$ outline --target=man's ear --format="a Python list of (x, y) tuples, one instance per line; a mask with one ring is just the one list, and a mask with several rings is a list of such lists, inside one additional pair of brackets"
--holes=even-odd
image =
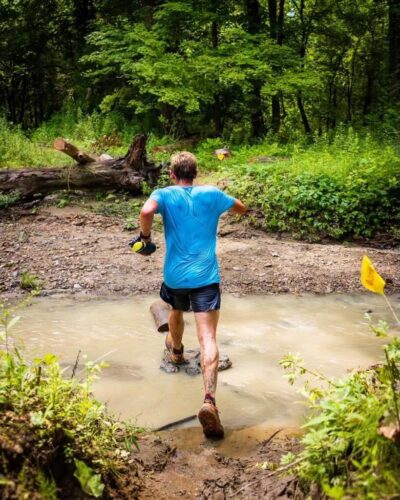
[(176, 176), (172, 170), (169, 170), (169, 174), (171, 178), (172, 179), (174, 180), (172, 181), (177, 181), (177, 177)]

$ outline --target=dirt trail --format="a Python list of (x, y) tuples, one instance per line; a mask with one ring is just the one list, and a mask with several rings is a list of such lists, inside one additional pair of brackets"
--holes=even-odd
[(295, 452), (299, 450), (298, 437), (293, 429), (282, 430), (258, 426), (228, 432), (225, 439), (220, 442), (210, 442), (203, 438), (200, 428), (193, 428), (145, 436), (139, 440), (140, 453), (139, 466), (145, 478), (139, 499), (171, 499), (180, 498), (224, 500), (229, 498), (258, 499), (269, 499), (304, 498), (295, 477), (274, 471), (279, 466), (281, 456), (288, 452)]
[[(19, 287), (19, 274), (26, 270), (40, 278), (43, 288), (42, 295), (69, 293), (99, 296), (139, 294), (157, 292), (161, 283), (164, 252), (163, 234), (154, 232), (154, 239), (159, 249), (152, 257), (145, 257), (133, 254), (127, 244), (133, 234), (123, 230), (123, 220), (95, 214), (80, 207), (56, 208), (52, 206), (42, 206), (35, 214), (25, 211), (14, 214), (14, 219), (4, 212), (0, 219), (0, 293), (11, 295), (21, 294)], [(353, 245), (313, 244), (289, 240), (280, 240), (236, 221), (234, 217), (227, 215), (221, 219), (218, 249), (224, 292), (238, 294), (358, 292), (362, 290), (359, 280), (359, 271), (361, 259), (364, 253), (368, 254), (388, 283), (388, 293), (398, 291), (400, 286), (400, 249), (378, 249)]]

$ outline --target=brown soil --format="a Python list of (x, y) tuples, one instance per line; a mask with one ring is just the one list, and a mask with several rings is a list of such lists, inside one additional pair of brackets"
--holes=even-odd
[(202, 435), (200, 428), (193, 428), (145, 436), (139, 440), (140, 453), (138, 459), (145, 480), (138, 498), (143, 499), (171, 499), (180, 498), (224, 500), (229, 498), (258, 499), (271, 499), (304, 498), (297, 481), (293, 476), (280, 471), (280, 458), (284, 453), (299, 451), (299, 441), (294, 429), (283, 430), (259, 427), (253, 427), (228, 432), (224, 440), (214, 442), (206, 440)]
[[(123, 230), (123, 221), (90, 212), (80, 207), (57, 208), (52, 206), (41, 206), (35, 214), (21, 210), (2, 214), (0, 221), (0, 292), (10, 296), (21, 294), (19, 274), (25, 270), (41, 279), (44, 295), (67, 293), (101, 296), (138, 294), (158, 292), (162, 278), (162, 268), (164, 253), (164, 243), (162, 233), (154, 232), (154, 239), (159, 249), (151, 258), (133, 254), (127, 244), (132, 234)], [(400, 249), (381, 249), (365, 246), (330, 244), (314, 244), (277, 238), (247, 226), (245, 222), (237, 222), (233, 216), (223, 216), (220, 226), (218, 251), (224, 292), (239, 294), (360, 292), (359, 268), (363, 254), (368, 254), (388, 284), (387, 289), (389, 293), (399, 290)]]

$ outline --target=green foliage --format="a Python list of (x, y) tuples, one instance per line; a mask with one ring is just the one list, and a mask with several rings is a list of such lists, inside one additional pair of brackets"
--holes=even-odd
[[(33, 362), (28, 361), (17, 347), (11, 348), (9, 344), (9, 332), (17, 321), (16, 311), (21, 305), (11, 309), (7, 304), (0, 304), (0, 344), (5, 344), (5, 349), (0, 351), (0, 447), (2, 458), (0, 465), (0, 496), (7, 498), (35, 498), (38, 492), (45, 498), (56, 498), (58, 489), (74, 482), (73, 475), (79, 482), (84, 492), (97, 498), (103, 494), (119, 496), (119, 478), (122, 473), (127, 477), (135, 473), (134, 466), (130, 465), (130, 448), (126, 443), (135, 443), (135, 429), (127, 423), (115, 421), (108, 413), (104, 405), (91, 396), (91, 386), (103, 366), (87, 362), (81, 381), (74, 377), (66, 379), (54, 354), (46, 354), (41, 358), (35, 358)], [(59, 470), (63, 470), (62, 485), (60, 481)]]
[[(69, 105), (64, 108), (62, 112), (55, 114), (47, 121), (30, 133), (22, 131), (21, 127), (8, 124), (3, 117), (0, 117), (0, 168), (8, 167), (12, 168), (31, 167), (61, 166), (74, 164), (74, 160), (53, 149), (53, 143), (56, 138), (62, 136), (84, 150), (95, 153), (102, 153), (106, 152), (116, 157), (124, 155), (135, 134), (142, 131), (139, 126), (128, 122), (119, 114), (115, 112), (103, 114), (98, 112), (94, 112), (90, 114), (84, 114), (80, 108), (76, 106)], [(2, 206), (2, 202), (0, 197), (0, 209)]]
[(41, 287), (41, 283), (37, 276), (36, 276), (32, 274), (28, 271), (22, 271), (20, 277), (20, 288), (24, 290), (30, 290), (28, 291), (34, 290), (38, 291)]
[[(399, 71), (398, 14), (392, 2), (380, 0), (334, 2), (306, 0), (300, 2), (211, 0), (178, 0), (163, 2), (86, 2), (25, 0), (17, 2), (0, 0), (0, 30), (2, 34), (0, 49), (0, 110), (12, 124), (22, 124), (24, 129), (35, 128), (65, 105), (80, 107), (84, 115), (92, 116), (76, 135), (89, 136), (115, 135), (106, 122), (112, 111), (112, 122), (139, 117), (131, 129), (182, 136), (191, 133), (207, 136), (211, 134), (223, 135), (231, 141), (243, 141), (278, 133), (286, 139), (333, 130), (339, 124), (380, 124), (384, 120), (394, 133), (398, 133), (400, 97), (396, 77)], [(54, 119), (52, 125), (69, 137), (68, 128)], [(36, 155), (44, 157), (51, 152), (36, 151)], [(41, 130), (45, 137), (53, 131)], [(3, 160), (8, 164), (14, 160), (10, 157)]]
[(125, 218), (128, 224), (128, 222), (133, 225), (135, 220), (138, 221), (139, 213), (143, 200), (130, 199), (126, 196), (118, 196), (113, 193), (109, 193), (105, 199), (101, 201), (94, 207), (94, 211), (99, 214), (111, 217)]
[[(379, 232), (394, 232), (400, 221), (400, 157), (396, 148), (389, 143), (382, 145), (368, 136), (364, 138), (351, 131), (337, 135), (333, 142), (321, 140), (310, 147), (295, 146), (286, 149), (292, 157), (280, 160), (277, 156), (274, 161), (266, 164), (236, 165), (232, 161), (224, 163), (226, 172), (232, 179), (231, 192), (241, 198), (252, 208), (259, 210), (262, 214), (261, 226), (271, 231), (288, 232), (297, 237), (319, 239), (325, 236), (337, 239), (352, 237), (360, 237), (369, 238)], [(254, 219), (254, 223), (260, 224), (260, 219)]]
[(67, 192), (65, 194), (58, 200), (57, 205), (58, 208), (63, 208), (71, 204), (71, 199)]
[(38, 490), (41, 497), (47, 500), (57, 500), (57, 486), (53, 478), (47, 477), (45, 472), (41, 469), (38, 469), (37, 480)]
[(101, 481), (101, 474), (96, 474), (92, 468), (88, 466), (81, 460), (75, 459), (74, 461), (76, 469), (74, 475), (79, 481), (83, 491), (88, 494), (95, 497), (101, 497), (104, 489), (104, 485)]
[(20, 127), (9, 125), (3, 117), (0, 117), (0, 168), (5, 167), (15, 168), (16, 167), (30, 167), (37, 166), (37, 167), (50, 165), (57, 166), (61, 166), (65, 164), (72, 163), (67, 157), (51, 149), (50, 145), (43, 145), (34, 141), (29, 140), (28, 136), (22, 131)]
[(19, 201), (20, 197), (20, 193), (16, 192), (8, 194), (2, 193), (0, 191), (0, 209), (6, 208), (12, 205), (18, 201)]
[[(254, 35), (248, 33), (245, 28), (237, 23), (230, 23), (228, 10), (219, 32), (217, 45), (204, 37), (209, 25), (217, 15), (209, 5), (202, 14), (196, 13), (194, 4), (179, 2), (167, 2), (160, 6), (155, 16), (155, 23), (150, 27), (144, 23), (122, 19), (115, 24), (100, 23), (98, 30), (91, 33), (87, 39), (92, 51), (81, 59), (88, 68), (86, 74), (91, 81), (106, 84), (119, 76), (122, 85), (112, 85), (112, 92), (104, 96), (101, 107), (104, 112), (113, 109), (131, 109), (135, 114), (158, 118), (151, 122), (152, 127), (174, 136), (183, 134), (192, 128), (190, 122), (198, 123), (204, 120), (207, 124), (206, 129), (211, 132), (210, 119), (206, 112), (212, 108), (217, 98), (224, 96), (227, 135), (231, 133), (239, 112), (243, 120), (247, 120), (251, 112), (245, 108), (251, 105), (254, 82), (259, 82), (265, 97), (280, 90), (291, 74), (291, 92), (300, 85), (300, 77), (295, 84), (293, 75), (300, 70), (300, 58), (291, 48), (277, 46), (266, 34)], [(273, 68), (280, 65), (279, 83), (271, 87)], [(176, 24), (182, 25), (181, 37), (176, 31)], [(309, 85), (315, 87), (315, 77)]]
[(90, 113), (85, 113), (79, 106), (69, 103), (59, 112), (52, 115), (50, 119), (44, 122), (32, 132), (31, 137), (32, 142), (52, 147), (54, 139), (61, 136), (72, 142), (83, 149), (93, 152), (100, 153), (108, 152), (110, 155), (117, 156), (126, 153), (126, 146), (130, 144), (134, 135), (143, 131), (138, 124), (133, 123), (126, 120), (121, 113), (115, 112), (109, 112), (103, 113), (98, 111), (94, 111)]
[[(396, 443), (380, 434), (379, 430), (382, 425), (400, 426), (397, 386), (400, 382), (400, 338), (392, 337), (389, 343), (383, 347), (386, 361), (365, 371), (355, 370), (346, 378), (339, 380), (328, 380), (321, 373), (311, 371), (304, 367), (299, 356), (288, 355), (280, 363), (287, 370), (289, 381), (293, 382), (298, 375), (313, 375), (320, 382), (316, 385), (307, 382), (301, 393), (307, 397), (311, 413), (304, 426), (305, 432), (302, 442), (304, 447), (298, 456), (291, 455), (285, 457), (285, 463), (293, 463), (293, 469), (303, 481), (316, 483), (329, 498), (365, 498), (376, 499), (397, 497), (400, 487), (400, 449)], [(375, 330), (379, 330), (380, 336), (387, 336), (385, 325), (374, 325)]]

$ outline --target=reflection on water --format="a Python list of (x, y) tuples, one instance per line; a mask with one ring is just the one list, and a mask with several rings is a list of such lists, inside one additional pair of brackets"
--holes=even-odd
[[(218, 405), (224, 422), (229, 427), (262, 423), (270, 425), (295, 425), (300, 423), (304, 412), (300, 397), (284, 378), (278, 361), (286, 352), (300, 353), (308, 367), (321, 370), (327, 376), (342, 376), (348, 368), (366, 367), (379, 359), (381, 341), (373, 337), (364, 318), (365, 312), (372, 311), (373, 318), (392, 320), (382, 297), (369, 294), (356, 296), (342, 295), (316, 296), (254, 296), (239, 298), (224, 295), (218, 336), (221, 351), (228, 354), (233, 363), (233, 369), (219, 373)], [(190, 377), (185, 374), (166, 374), (158, 369), (163, 352), (164, 335), (157, 332), (148, 308), (157, 297), (134, 297), (129, 299), (80, 301), (69, 299), (40, 299), (22, 312), (22, 319), (14, 331), (33, 355), (53, 352), (59, 355), (61, 364), (72, 367), (81, 349), (80, 362), (105, 358), (110, 365), (95, 386), (95, 395), (107, 404), (120, 417), (136, 419), (138, 424), (148, 427), (157, 427), (196, 413), (202, 403), (203, 391), (201, 377)], [(197, 347), (193, 315), (187, 314), (185, 318), (186, 326), (184, 341), (186, 348)], [(398, 308), (398, 298), (391, 301)]]

